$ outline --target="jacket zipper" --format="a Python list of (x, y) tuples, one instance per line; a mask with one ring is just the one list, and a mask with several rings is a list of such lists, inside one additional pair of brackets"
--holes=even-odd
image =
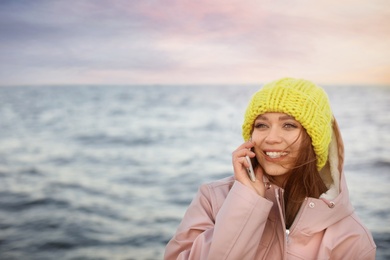
[(300, 218), (303, 213), (305, 207), (306, 207), (308, 200), (307, 196), (301, 206), (300, 210), (299, 210), (297, 215), (294, 220), (293, 223), (289, 229), (286, 229), (285, 219), (285, 215), (284, 194), (284, 190), (280, 188), (277, 190), (275, 190), (275, 194), (277, 199), (278, 205), (280, 211), (282, 224), (285, 231), (285, 238), (283, 247), (284, 249), (284, 258), (282, 259), (287, 259), (287, 245), (289, 242), (289, 238), (290, 234), (292, 234)]
[(283, 229), (285, 232), (285, 237), (283, 245), (283, 259), (287, 259), (287, 250), (288, 236), (290, 232), (287, 228), (286, 230), (285, 217), (284, 196), (284, 190), (280, 188), (275, 190), (275, 195), (277, 199), (278, 206), (279, 208), (282, 225)]

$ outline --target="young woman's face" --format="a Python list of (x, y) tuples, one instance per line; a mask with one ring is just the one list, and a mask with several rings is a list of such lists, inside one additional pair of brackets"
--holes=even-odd
[(267, 113), (260, 115), (255, 121), (252, 136), (252, 141), (254, 144), (254, 152), (259, 163), (267, 174), (274, 177), (277, 182), (282, 183), (286, 177), (286, 173), (294, 166), (301, 142), (301, 131), (303, 130), (301, 124), (292, 117), (283, 113)]

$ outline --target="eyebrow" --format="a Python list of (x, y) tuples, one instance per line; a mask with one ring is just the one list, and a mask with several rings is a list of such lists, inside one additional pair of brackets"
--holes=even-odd
[[(289, 115), (284, 115), (279, 117), (279, 121), (290, 120), (290, 119), (295, 120), (295, 118)], [(264, 116), (265, 115), (261, 115), (257, 117), (255, 121), (259, 119), (267, 121), (269, 121), (268, 117)]]

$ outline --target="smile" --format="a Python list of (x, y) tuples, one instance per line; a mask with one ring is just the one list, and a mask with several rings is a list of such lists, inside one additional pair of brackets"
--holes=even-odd
[(287, 155), (289, 153), (285, 152), (265, 152), (265, 154), (269, 157), (273, 159), (279, 158)]

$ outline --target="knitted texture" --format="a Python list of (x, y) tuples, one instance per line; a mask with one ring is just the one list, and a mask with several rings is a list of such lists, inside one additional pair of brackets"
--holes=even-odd
[(284, 113), (294, 117), (306, 130), (308, 134), (311, 138), (313, 147), (316, 154), (317, 162), (317, 169), (321, 170), (326, 163), (328, 155), (328, 149), (331, 139), (331, 135), (332, 113), (327, 95), (324, 90), (313, 83), (309, 81), (301, 79), (285, 78), (264, 85), (258, 92), (253, 95), (247, 108), (245, 115), (244, 122), (242, 126), (242, 134), (245, 141), (250, 139), (253, 129), (254, 122), (259, 115), (269, 112), (275, 112)]

